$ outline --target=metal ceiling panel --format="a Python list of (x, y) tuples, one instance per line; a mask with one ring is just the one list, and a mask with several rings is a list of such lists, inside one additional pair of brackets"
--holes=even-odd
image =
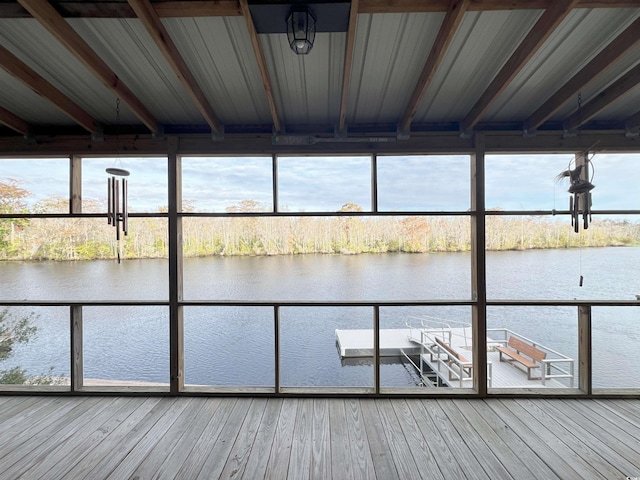
[[(22, 61), (91, 115), (100, 123), (110, 123), (114, 122), (115, 106), (115, 98), (107, 88), (71, 53), (34, 19), (0, 19), (0, 43)], [(41, 104), (41, 98), (37, 103), (33, 103), (33, 97), (26, 96), (20, 101), (25, 102), (24, 108), (35, 112)], [(123, 109), (122, 119), (130, 123), (139, 123), (135, 117)], [(54, 124), (60, 121), (59, 117), (47, 122), (37, 122), (44, 124)], [(65, 116), (67, 125), (74, 125), (74, 121)], [(30, 122), (30, 117), (24, 119)], [(54, 107), (55, 112), (60, 111)]]
[(285, 34), (260, 35), (272, 84), (277, 109), (286, 125), (330, 125), (336, 123), (340, 106), (346, 37), (346, 33), (317, 33), (313, 48), (308, 55), (296, 55), (290, 48)]
[(163, 23), (221, 121), (226, 124), (242, 124), (251, 125), (272, 123), (266, 95), (244, 18), (240, 17), (205, 17), (201, 18), (187, 18), (163, 19)]
[(349, 96), (347, 123), (397, 123), (401, 118), (418, 81), (428, 55), (444, 17), (443, 13), (415, 13), (411, 14), (360, 14), (358, 18)]
[[(484, 117), (483, 121), (504, 121), (523, 120), (536, 110), (539, 105), (547, 99), (590, 61), (609, 43), (640, 15), (640, 9), (577, 9), (561, 24), (497, 100)], [(569, 110), (575, 110), (577, 99)], [(640, 58), (636, 52), (634, 58)]]
[(4, 70), (0, 68), (0, 106), (8, 110), (30, 124), (37, 125), (52, 125), (61, 126), (71, 125), (75, 122), (51, 103), (40, 96)]
[(467, 12), (431, 84), (427, 91), (415, 118), (415, 123), (459, 122), (471, 109), (496, 75), (538, 19), (543, 11), (537, 10), (514, 10), (507, 11)]
[[(135, 95), (152, 113), (160, 124), (206, 124), (192, 100), (140, 21), (136, 19), (68, 19), (71, 25)], [(113, 106), (103, 111), (113, 123)], [(134, 123), (141, 123), (136, 118)]]
[(640, 85), (638, 85), (613, 102), (608, 106), (602, 110), (592, 119), (599, 122), (615, 122), (619, 119), (625, 119), (634, 114), (640, 111)]

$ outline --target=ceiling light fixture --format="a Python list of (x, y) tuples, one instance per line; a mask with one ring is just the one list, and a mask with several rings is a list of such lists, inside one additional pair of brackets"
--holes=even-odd
[(287, 36), (290, 47), (297, 55), (306, 55), (311, 51), (315, 39), (316, 27), (316, 19), (311, 10), (307, 7), (294, 7), (290, 12), (286, 20), (287, 26)]

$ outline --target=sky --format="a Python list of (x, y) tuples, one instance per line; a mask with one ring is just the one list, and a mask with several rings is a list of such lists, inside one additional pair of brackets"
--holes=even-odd
[[(464, 155), (430, 156), (378, 156), (378, 211), (465, 211), (470, 208), (469, 157)], [(356, 203), (366, 211), (371, 209), (371, 169), (369, 156), (346, 156), (342, 157), (278, 157), (279, 211), (338, 211), (346, 203)], [(195, 211), (224, 212), (226, 208), (247, 200), (257, 201), (264, 210), (272, 210), (272, 166), (270, 157), (183, 157), (183, 199), (194, 207)], [(569, 166), (573, 154), (552, 155), (486, 155), (486, 207), (507, 210), (533, 210), (568, 209), (568, 182), (556, 183), (555, 176)], [(131, 212), (156, 212), (167, 205), (167, 158), (122, 158), (88, 158), (83, 161), (83, 199), (106, 203), (106, 167), (119, 167), (129, 170), (129, 207)], [(596, 154), (593, 158), (593, 209), (640, 209), (640, 154)], [(21, 186), (33, 194), (27, 199), (30, 205), (51, 196), (68, 197), (68, 158), (59, 159), (0, 159), (0, 179), (13, 178), (20, 181)]]

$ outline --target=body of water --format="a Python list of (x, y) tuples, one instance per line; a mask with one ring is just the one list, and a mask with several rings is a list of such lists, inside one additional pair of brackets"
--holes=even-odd
[[(471, 298), (471, 261), (469, 253), (425, 254), (321, 255), (257, 257), (213, 257), (184, 260), (184, 300), (346, 301), (415, 300), (463, 300)], [(489, 299), (585, 299), (634, 300), (640, 289), (640, 247), (487, 253), (487, 290)], [(188, 306), (184, 308), (185, 380), (186, 384), (222, 386), (271, 386), (274, 382), (274, 308), (237, 305), (220, 307)], [(168, 299), (168, 262), (164, 260), (127, 260), (120, 264), (109, 261), (73, 262), (0, 262), (0, 305), (2, 300), (61, 301), (105, 300), (164, 301)], [(84, 307), (84, 365), (86, 378), (169, 383), (169, 308), (161, 306)], [(373, 367), (365, 362), (341, 362), (335, 347), (335, 329), (373, 328), (372, 307), (281, 307), (280, 314), (281, 386), (373, 386)], [(639, 387), (640, 301), (637, 307), (593, 307), (594, 384), (608, 387)], [(34, 375), (46, 372), (65, 376), (69, 374), (69, 307), (12, 308), (15, 316), (34, 311), (38, 334), (32, 342), (17, 347), (13, 356), (0, 365), (0, 370), (20, 365)], [(577, 309), (573, 307), (492, 307), (487, 308), (489, 328), (508, 328), (571, 357), (577, 358)], [(452, 324), (471, 321), (471, 308), (458, 306), (380, 307), (381, 328), (400, 328), (426, 317)], [(401, 364), (392, 362), (381, 365), (382, 386), (414, 385), (415, 375)]]

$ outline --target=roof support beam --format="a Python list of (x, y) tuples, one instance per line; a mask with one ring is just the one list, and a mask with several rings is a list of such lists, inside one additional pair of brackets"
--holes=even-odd
[(357, 21), (357, 17), (359, 5), (359, 0), (351, 0), (351, 5), (350, 10), (345, 52), (341, 98), (339, 117), (338, 130), (340, 134), (345, 133), (346, 127), (346, 118), (348, 98), (348, 93), (351, 77), (355, 40)]
[(585, 105), (576, 111), (563, 122), (563, 129), (568, 132), (576, 129), (587, 122), (599, 112), (640, 83), (640, 65), (639, 63), (607, 88), (601, 92)]
[(85, 111), (69, 98), (32, 69), (25, 64), (5, 48), (0, 45), (0, 66), (9, 73), (29, 87), (36, 93), (53, 104), (80, 125), (91, 133), (95, 133), (98, 131), (97, 122)]
[(459, 128), (463, 134), (468, 134), (478, 122), (482, 116), (543, 44), (551, 34), (577, 4), (579, 0), (554, 0), (542, 15), (499, 72), (461, 123)]
[(47, 0), (17, 0), (21, 5), (35, 18), (58, 40), (69, 50), (109, 89), (124, 102), (139, 119), (154, 133), (158, 133), (160, 129), (157, 122), (151, 113), (133, 93), (123, 84), (119, 78), (100, 57), (80, 36), (54, 8)]
[(640, 41), (640, 18), (638, 18), (609, 44), (604, 49), (557, 91), (524, 122), (524, 132), (531, 132), (541, 125), (569, 100), (574, 97), (587, 85), (624, 55)]
[(640, 129), (640, 110), (634, 114), (626, 119), (625, 124), (625, 128), (628, 134), (638, 134)]
[(162, 53), (191, 97), (206, 121), (214, 132), (223, 134), (223, 127), (210, 104), (205, 94), (198, 84), (196, 80), (151, 4), (148, 0), (128, 0), (129, 4), (136, 14)]
[(278, 115), (270, 79), (266, 64), (265, 58), (250, 11), (247, 0), (239, 0), (241, 10), (246, 23), (254, 52), (262, 80), (272, 118), (274, 130), (277, 134), (282, 131), (282, 126)]
[(449, 0), (449, 2), (446, 15), (441, 25), (433, 45), (428, 56), (417, 84), (412, 94), (399, 126), (399, 131), (403, 133), (407, 133), (416, 114), (419, 106), (456, 32), (469, 5), (470, 0)]
[(25, 136), (29, 134), (29, 128), (27, 123), (22, 119), (13, 113), (0, 106), (0, 124), (1, 124)]

